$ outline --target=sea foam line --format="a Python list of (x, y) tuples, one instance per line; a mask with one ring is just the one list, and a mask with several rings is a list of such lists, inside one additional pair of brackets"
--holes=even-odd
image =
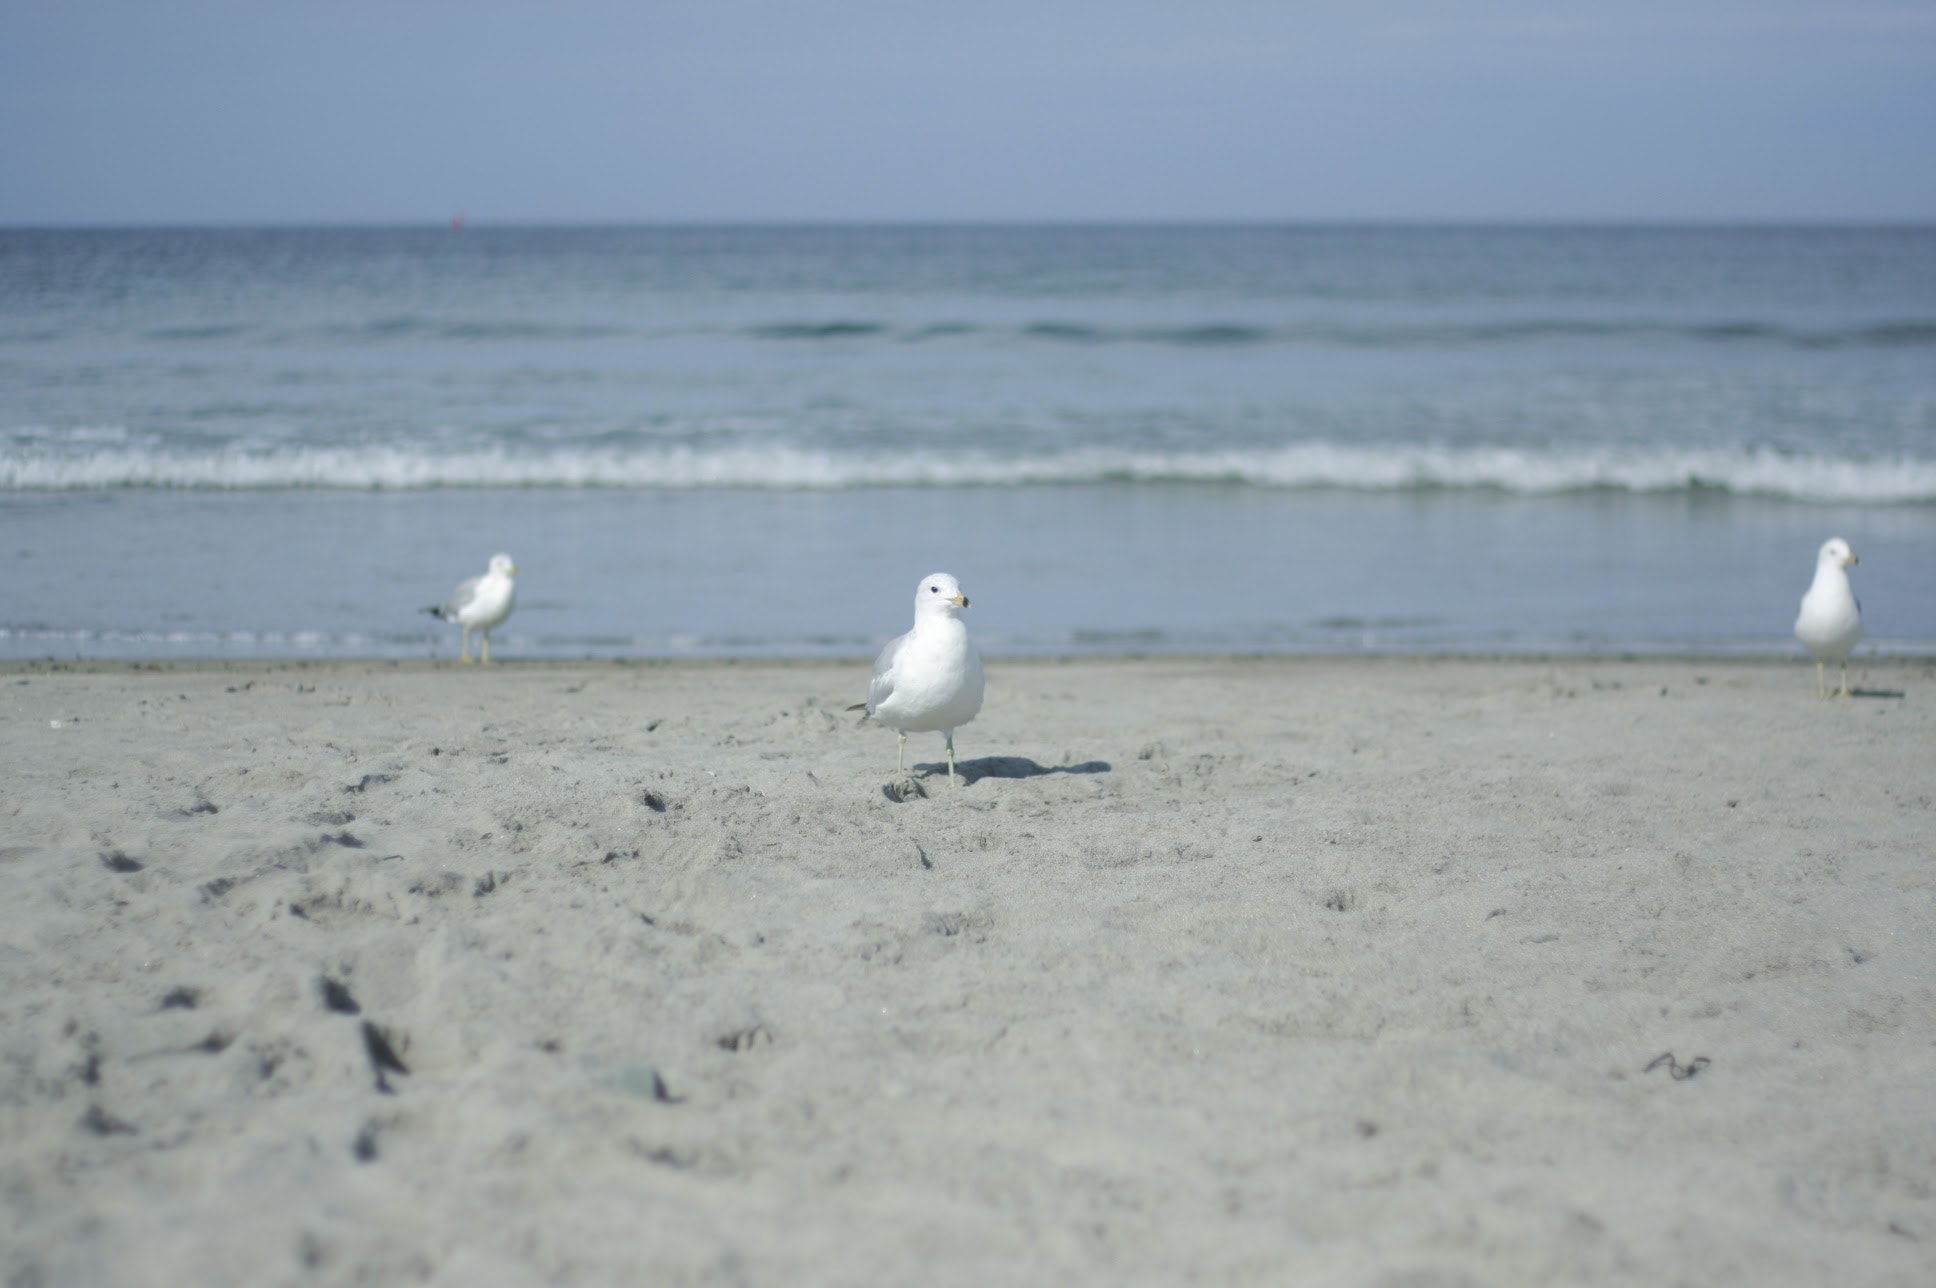
[(514, 488), (765, 489), (1063, 485), (1089, 483), (1219, 483), (1271, 488), (1375, 491), (1488, 490), (1531, 495), (1607, 490), (1639, 493), (1712, 492), (1826, 503), (1913, 504), (1936, 502), (1936, 460), (1903, 457), (1857, 460), (1792, 455), (1763, 449), (1595, 448), (1560, 451), (1437, 445), (1361, 446), (1308, 441), (1279, 447), (1192, 452), (1083, 448), (1025, 456), (919, 450), (864, 454), (781, 446), (713, 448), (665, 447), (604, 452), (570, 448), (522, 453), (491, 449), (432, 452), (373, 447), (246, 453), (176, 454), (114, 448), (86, 452), (0, 451), (0, 489), (47, 492), (145, 488), (198, 490)]

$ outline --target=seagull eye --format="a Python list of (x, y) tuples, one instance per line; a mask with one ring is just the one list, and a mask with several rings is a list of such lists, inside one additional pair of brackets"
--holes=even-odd
[(939, 593), (939, 586), (931, 586), (930, 589), (931, 593)]

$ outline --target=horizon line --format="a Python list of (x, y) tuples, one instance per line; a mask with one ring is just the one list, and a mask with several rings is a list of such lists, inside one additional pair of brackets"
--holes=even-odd
[(473, 230), (742, 228), (749, 229), (866, 228), (936, 229), (1109, 228), (1132, 229), (1191, 228), (1596, 229), (1919, 229), (1936, 227), (1936, 216), (1671, 216), (1667, 215), (1533, 216), (1010, 216), (997, 217), (883, 216), (476, 217), (461, 211), (438, 217), (405, 218), (111, 219), (0, 221), (0, 231), (383, 231), (445, 229), (455, 234)]

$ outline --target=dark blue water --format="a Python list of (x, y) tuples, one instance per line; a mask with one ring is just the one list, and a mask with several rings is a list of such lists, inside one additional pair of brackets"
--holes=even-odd
[(0, 656), (218, 654), (411, 655), (449, 646), (436, 623), (412, 614), (504, 548), (525, 568), (504, 655), (853, 652), (899, 629), (914, 579), (945, 567), (969, 584), (980, 634), (997, 650), (1780, 651), (1822, 538), (1849, 538), (1876, 648), (1936, 650), (1936, 229), (1163, 227), (0, 231)]

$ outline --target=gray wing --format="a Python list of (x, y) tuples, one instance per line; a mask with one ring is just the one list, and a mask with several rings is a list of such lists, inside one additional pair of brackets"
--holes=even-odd
[(468, 579), (460, 584), (438, 610), (438, 614), (447, 620), (453, 620), (475, 597), (483, 576)]
[(894, 673), (899, 654), (909, 636), (903, 635), (889, 642), (877, 657), (870, 682), (866, 705), (869, 716), (873, 715), (894, 690)]

